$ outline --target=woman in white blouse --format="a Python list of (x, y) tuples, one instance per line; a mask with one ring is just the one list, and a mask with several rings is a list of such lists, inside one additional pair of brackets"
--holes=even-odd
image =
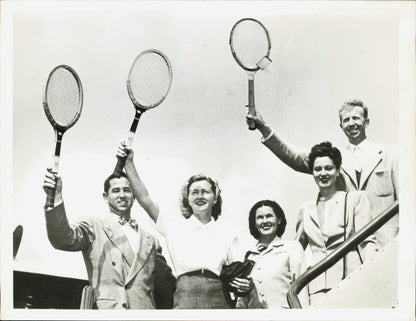
[[(336, 179), (340, 175), (341, 157), (340, 151), (329, 142), (324, 142), (313, 147), (309, 155), (309, 166), (319, 190), (318, 196), (315, 200), (305, 203), (300, 207), (297, 225), (297, 238), (304, 247), (309, 246), (312, 253), (312, 259), (311, 266), (325, 258), (347, 238), (353, 234), (371, 220), (370, 213), (370, 205), (366, 193), (362, 191), (354, 191), (347, 193), (336, 188)], [(361, 264), (368, 258), (376, 252), (375, 237), (372, 235), (361, 243), (357, 248), (350, 251), (345, 260), (340, 260), (332, 267), (309, 284), (310, 303), (312, 304)]]
[(175, 273), (178, 277), (173, 305), (173, 309), (226, 309), (231, 307), (225, 295), (222, 283), (219, 276), (222, 265), (228, 262), (235, 239), (217, 218), (221, 215), (221, 192), (216, 181), (206, 175), (193, 175), (185, 184), (182, 191), (182, 216), (164, 212), (159, 210), (159, 206), (151, 199), (145, 186), (138, 175), (133, 162), (133, 151), (122, 143), (118, 151), (118, 156), (123, 157), (127, 156), (125, 167), (126, 173), (132, 185), (134, 194), (142, 206), (156, 224), (158, 231), (165, 237)]
[[(283, 240), (281, 237), (284, 233), (287, 222), (282, 208), (275, 202), (271, 200), (263, 200), (256, 203), (251, 209), (249, 213), (249, 227), (251, 235), (258, 240), (254, 247), (246, 254), (246, 258), (256, 262), (249, 277), (254, 285), (248, 295), (237, 297), (236, 308), (247, 308), (251, 309), (264, 308), (289, 308), (286, 297), (289, 287), (298, 276), (305, 271), (304, 252), (302, 247), (299, 242), (292, 240)], [(247, 287), (247, 280), (241, 279), (234, 279), (230, 284), (238, 290), (244, 283)], [(307, 300), (305, 291), (300, 293), (300, 300), (305, 304)]]

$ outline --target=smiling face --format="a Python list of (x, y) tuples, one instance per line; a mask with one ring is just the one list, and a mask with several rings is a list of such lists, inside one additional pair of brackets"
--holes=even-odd
[(363, 107), (355, 106), (350, 108), (345, 109), (340, 112), (340, 126), (344, 132), (348, 139), (350, 143), (356, 145), (362, 142), (366, 137), (366, 129), (369, 123), (369, 119), (364, 116), (364, 112)]
[(317, 157), (314, 162), (313, 167), (313, 175), (314, 179), (320, 190), (332, 190), (336, 189), (335, 185), (337, 176), (339, 175), (339, 169), (337, 169), (332, 159), (326, 155), (322, 157)]
[(134, 198), (132, 189), (130, 183), (128, 179), (124, 177), (114, 178), (110, 180), (110, 186), (107, 193), (104, 193), (103, 196), (109, 206), (111, 211), (116, 214), (120, 216), (130, 216), (130, 210), (133, 204)]
[(193, 214), (206, 213), (210, 215), (212, 214), (212, 209), (216, 201), (215, 195), (211, 185), (207, 180), (201, 180), (195, 182), (190, 185), (189, 189), (188, 200), (189, 204), (192, 209)]
[(263, 206), (256, 209), (255, 220), (255, 225), (260, 235), (259, 240), (261, 241), (266, 238), (270, 240), (274, 238), (277, 233), (277, 229), (280, 222), (277, 217), (273, 210), (270, 206)]

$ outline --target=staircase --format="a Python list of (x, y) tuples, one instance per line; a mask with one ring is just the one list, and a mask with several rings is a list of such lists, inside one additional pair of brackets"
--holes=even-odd
[(312, 306), (309, 308), (395, 308), (398, 304), (398, 239), (397, 237), (391, 241), (375, 255), (373, 259), (367, 261), (353, 272)]

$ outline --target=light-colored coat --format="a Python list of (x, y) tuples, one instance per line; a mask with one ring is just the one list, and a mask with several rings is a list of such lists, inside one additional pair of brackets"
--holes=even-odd
[[(337, 181), (337, 189), (345, 191), (352, 191), (361, 190), (367, 192), (370, 203), (371, 217), (374, 218), (395, 201), (398, 200), (399, 189), (398, 182), (398, 158), (397, 149), (393, 146), (378, 144), (368, 141), (368, 151), (363, 155), (364, 159), (360, 181), (360, 184), (357, 183), (352, 152), (349, 148), (341, 149), (342, 161), (340, 175)], [(288, 166), (297, 171), (310, 174), (308, 156), (310, 151), (293, 146), (284, 141), (274, 133), (266, 140), (261, 140), (272, 152)], [(390, 220), (379, 230), (375, 233), (378, 247), (382, 247), (386, 244), (398, 234), (399, 226), (399, 216), (397, 215)]]
[[(260, 309), (263, 308), (289, 308), (286, 296), (289, 288), (296, 278), (305, 271), (304, 252), (300, 243), (292, 240), (282, 240), (276, 237), (263, 252), (259, 253), (256, 248), (252, 249), (248, 258), (256, 262), (250, 274), (253, 280), (255, 287), (248, 295), (237, 299), (236, 308)], [(307, 301), (306, 294), (303, 290), (299, 296), (304, 305)]]
[(98, 309), (155, 309), (154, 295), (154, 266), (158, 244), (156, 238), (139, 228), (140, 242), (140, 248), (138, 253), (134, 253), (118, 222), (110, 217), (103, 219), (96, 217), (91, 217), (69, 226), (63, 203), (53, 209), (45, 212), (48, 236), (51, 243), (55, 248), (66, 251), (82, 251), (90, 283), (94, 289)]
[[(364, 192), (356, 191), (348, 192), (347, 204), (345, 215), (345, 226), (344, 223), (344, 216), (345, 192), (337, 192), (327, 203), (329, 216), (326, 225), (326, 234), (323, 233), (323, 228), (320, 224), (318, 217), (317, 206), (316, 200), (305, 203), (300, 207), (297, 224), (297, 237), (304, 247), (309, 244), (312, 254), (312, 260), (311, 265), (318, 263), (344, 242), (344, 225), (345, 227), (345, 237), (348, 238), (371, 220), (369, 209), (370, 205), (367, 197)], [(340, 282), (343, 276), (343, 260), (340, 260), (332, 267), (312, 281), (309, 285), (309, 291), (311, 294), (324, 289), (330, 289)], [(375, 238), (373, 234), (358, 246), (358, 250), (352, 250), (346, 257), (346, 275), (355, 270), (367, 256), (371, 255), (375, 249)]]

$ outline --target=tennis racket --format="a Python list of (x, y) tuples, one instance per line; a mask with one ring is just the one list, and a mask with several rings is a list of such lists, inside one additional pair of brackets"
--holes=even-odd
[[(229, 42), (232, 54), (237, 63), (245, 70), (247, 71), (248, 77), (248, 106), (247, 104), (249, 115), (256, 115), (254, 93), (254, 76), (257, 71), (261, 69), (264, 69), (270, 64), (271, 60), (269, 57), (271, 46), (269, 34), (263, 24), (256, 20), (251, 18), (244, 18), (235, 23), (230, 33), (230, 37)], [(253, 121), (249, 123), (249, 129), (253, 131), (256, 127)]]
[[(83, 98), (83, 93), (81, 81), (77, 74), (71, 67), (64, 65), (56, 66), (50, 73), (46, 85), (43, 100), (44, 111), (55, 132), (55, 150), (53, 158), (53, 172), (57, 173), (59, 166), (62, 139), (65, 132), (76, 123), (80, 116), (82, 108)], [(47, 190), (46, 208), (54, 207), (55, 189)]]
[[(172, 70), (171, 65), (168, 59), (161, 51), (154, 49), (148, 49), (139, 54), (134, 61), (129, 72), (127, 82), (127, 91), (135, 109), (135, 115), (128, 134), (126, 144), (129, 148), (132, 143), (141, 115), (146, 111), (160, 105), (166, 97), (170, 88), (172, 80)], [(126, 157), (118, 157), (117, 163), (114, 172), (115, 175), (120, 176), (124, 166)]]

